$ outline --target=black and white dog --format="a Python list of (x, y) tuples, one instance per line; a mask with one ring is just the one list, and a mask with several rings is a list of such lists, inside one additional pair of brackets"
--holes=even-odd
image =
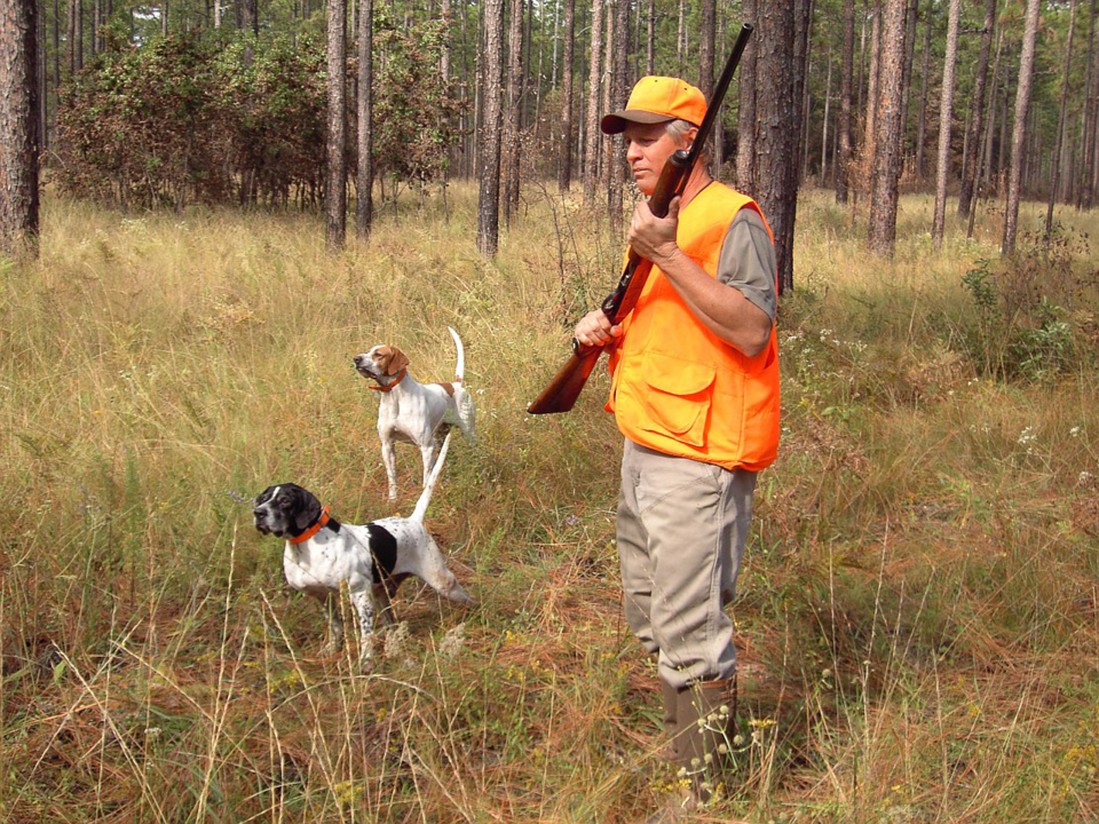
[(293, 483), (270, 486), (254, 500), (253, 516), (257, 531), (286, 538), (283, 560), (284, 575), (291, 587), (319, 598), (327, 607), (329, 627), (328, 652), (342, 647), (344, 632), (338, 599), (341, 583), (346, 583), (360, 626), (360, 666), (369, 666), (377, 600), (383, 622), (393, 621), (390, 599), (401, 582), (410, 575), (417, 575), (447, 599), (470, 604), (472, 600), (447, 566), (440, 549), (424, 525), (424, 516), (445, 457), (450, 439), (449, 433), (410, 518), (389, 517), (363, 525), (342, 524), (328, 516), (328, 511), (311, 492)]
[(374, 381), (371, 387), (381, 393), (377, 425), (388, 484), (388, 499), (393, 502), (397, 497), (395, 441), (413, 442), (421, 452), (424, 486), (435, 459), (438, 437), (452, 426), (457, 426), (469, 441), (475, 440), (475, 410), (472, 397), (464, 385), (464, 347), (456, 329), (448, 327), (455, 344), (457, 355), (454, 380), (450, 382), (419, 383), (408, 371), (409, 358), (395, 346), (379, 344), (353, 358), (355, 368), (363, 376)]

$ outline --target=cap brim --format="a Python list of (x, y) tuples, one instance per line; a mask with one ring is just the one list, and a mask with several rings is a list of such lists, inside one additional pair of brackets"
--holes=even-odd
[(662, 114), (640, 110), (624, 110), (605, 115), (601, 121), (600, 127), (602, 132), (609, 135), (622, 133), (630, 122), (644, 124), (651, 124), (667, 122), (675, 118)]

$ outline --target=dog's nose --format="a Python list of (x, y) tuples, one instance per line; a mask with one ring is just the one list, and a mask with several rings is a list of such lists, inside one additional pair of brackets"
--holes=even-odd
[(354, 363), (356, 367), (361, 367), (363, 360), (363, 355), (356, 355), (353, 359)]

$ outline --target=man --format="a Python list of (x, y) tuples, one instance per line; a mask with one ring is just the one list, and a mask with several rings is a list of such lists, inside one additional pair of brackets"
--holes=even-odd
[[(776, 269), (772, 233), (756, 202), (713, 179), (700, 161), (663, 220), (654, 216), (645, 201), (636, 206), (627, 237), (632, 249), (654, 265), (636, 307), (621, 325), (613, 326), (600, 309), (586, 314), (573, 330), (580, 345), (609, 347), (612, 387), (607, 406), (625, 437), (616, 528), (627, 621), (635, 635), (657, 659), (666, 723), (677, 761), (692, 780), (688, 807), (711, 796), (720, 752), (731, 739), (735, 709), (736, 652), (732, 640), (732, 622), (722, 609), (732, 598), (748, 531), (757, 472), (775, 460), (779, 434), (779, 381), (775, 331)], [(690, 147), (707, 108), (701, 91), (677, 78), (644, 77), (635, 85), (625, 109), (603, 117), (602, 132), (624, 135), (630, 167), (640, 191), (651, 196), (672, 152)]]

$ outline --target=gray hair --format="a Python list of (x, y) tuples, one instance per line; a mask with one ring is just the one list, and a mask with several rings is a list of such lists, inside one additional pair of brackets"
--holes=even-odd
[[(665, 126), (666, 132), (674, 138), (680, 141), (685, 140), (689, 131), (698, 127), (694, 124), (682, 119), (677, 119), (666, 122)], [(699, 156), (700, 161), (704, 164), (708, 162), (709, 154), (705, 147), (702, 147)]]
[(667, 122), (665, 125), (666, 131), (674, 137), (684, 139), (691, 128), (697, 128), (696, 125), (682, 119), (676, 119)]

